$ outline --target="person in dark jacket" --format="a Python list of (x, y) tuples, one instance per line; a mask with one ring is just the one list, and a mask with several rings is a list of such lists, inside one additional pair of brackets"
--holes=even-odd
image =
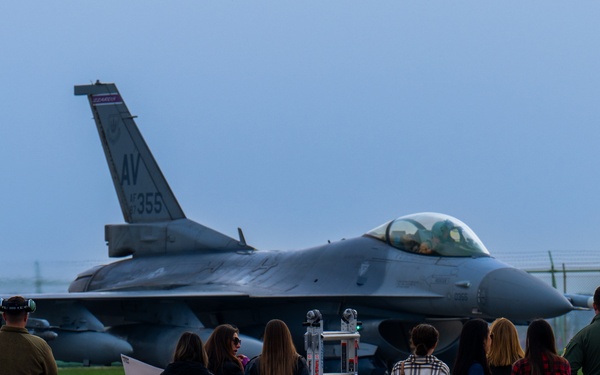
[(454, 375), (492, 375), (488, 363), (486, 354), (489, 350), (491, 344), (491, 340), (489, 328), (487, 322), (481, 319), (473, 319), (466, 322), (463, 326), (459, 340), (459, 345), (452, 373)]
[(34, 301), (30, 299), (26, 299), (21, 296), (14, 296), (6, 300), (0, 298), (0, 310), (6, 323), (0, 330), (0, 374), (5, 375), (27, 374), (56, 375), (58, 372), (57, 366), (51, 348), (44, 340), (39, 337), (29, 333), (26, 328), (30, 314), (36, 310)]
[(208, 357), (203, 345), (201, 338), (197, 334), (190, 332), (184, 332), (181, 336), (177, 344), (173, 357), (173, 362), (168, 365), (161, 375), (213, 375), (207, 368), (208, 362)]
[(260, 355), (252, 359), (247, 365), (245, 369), (245, 375), (309, 375), (309, 370), (306, 360), (296, 352), (289, 329), (283, 321), (275, 319), (268, 322), (265, 328), (262, 351)]
[(241, 345), (241, 341), (239, 337), (239, 330), (235, 327), (229, 324), (223, 324), (216, 327), (208, 339), (206, 345), (206, 349), (209, 361), (209, 370), (216, 375), (242, 375), (244, 372), (244, 363), (247, 357), (237, 353)]
[(552, 328), (548, 322), (543, 319), (536, 319), (530, 323), (527, 331), (525, 357), (517, 361), (513, 366), (511, 374), (514, 375), (571, 375), (571, 368), (568, 360), (558, 355), (556, 347), (554, 334)]
[(600, 375), (600, 348), (600, 287), (597, 287), (594, 294), (592, 305), (595, 315), (591, 323), (580, 331), (571, 339), (566, 348), (563, 356), (569, 361), (572, 374), (576, 374), (581, 369), (584, 374), (589, 375)]

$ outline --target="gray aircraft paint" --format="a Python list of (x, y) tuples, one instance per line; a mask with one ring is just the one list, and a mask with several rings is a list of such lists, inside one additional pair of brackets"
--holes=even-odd
[[(299, 250), (279, 251), (256, 250), (247, 244), (187, 219), (150, 151), (115, 85), (96, 82), (90, 85), (75, 86), (75, 94), (88, 97), (126, 224), (105, 225), (105, 235), (110, 256), (124, 259), (82, 272), (71, 285), (67, 294), (45, 294), (31, 296), (38, 301), (37, 317), (48, 320), (45, 329), (56, 333), (56, 338), (50, 341), (58, 360), (104, 363), (119, 359), (119, 351), (158, 366), (167, 365), (179, 334), (185, 330), (197, 330), (205, 340), (215, 325), (231, 322), (240, 328), (244, 342), (241, 351), (248, 355), (258, 354), (260, 347), (259, 338), (265, 323), (274, 318), (283, 319), (290, 327), (302, 352), (302, 323), (308, 310), (318, 308), (333, 325), (338, 324), (340, 313), (347, 307), (356, 309), (363, 324), (361, 332), (361, 358), (370, 358), (359, 363), (363, 373), (406, 357), (409, 350), (408, 331), (416, 323), (426, 321), (440, 329), (441, 340), (436, 354), (451, 361), (463, 321), (475, 317), (487, 319), (503, 316), (517, 322), (526, 322), (534, 318), (559, 316), (573, 309), (571, 303), (554, 289), (524, 272), (491, 257), (484, 248), (471, 256), (422, 255), (392, 246), (390, 229), (397, 221), (392, 221), (363, 236)], [(413, 217), (457, 222), (470, 231), (463, 223), (447, 215), (420, 214)], [(413, 219), (408, 215), (404, 220), (409, 224)]]

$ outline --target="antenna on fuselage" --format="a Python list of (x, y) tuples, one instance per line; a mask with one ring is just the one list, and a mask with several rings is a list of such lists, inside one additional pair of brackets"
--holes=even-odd
[(247, 246), (247, 245), (242, 229), (239, 227), (238, 226), (239, 243), (242, 246)]

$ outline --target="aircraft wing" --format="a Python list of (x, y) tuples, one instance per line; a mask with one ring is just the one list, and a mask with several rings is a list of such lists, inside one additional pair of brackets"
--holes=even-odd
[[(81, 301), (108, 300), (134, 300), (157, 299), (210, 299), (222, 297), (227, 298), (237, 297), (242, 298), (256, 299), (273, 298), (288, 298), (291, 296), (299, 296), (311, 298), (339, 298), (339, 294), (322, 293), (324, 294), (314, 293), (308, 295), (303, 292), (294, 293), (287, 292), (283, 293), (263, 292), (246, 292), (226, 290), (224, 289), (231, 289), (231, 286), (225, 286), (207, 290), (201, 291), (190, 289), (180, 290), (176, 289), (160, 290), (112, 291), (88, 292), (58, 293), (27, 294), (27, 298), (31, 298), (36, 301), (62, 301), (77, 300)], [(344, 294), (344, 297), (368, 297), (413, 298), (417, 297), (428, 298), (441, 298), (445, 296), (426, 290), (417, 290), (413, 289), (401, 294), (388, 292), (382, 293), (375, 292), (368, 296), (361, 294)]]
[(48, 322), (49, 326), (64, 329), (78, 331), (103, 331), (106, 327), (125, 324), (147, 323), (186, 325), (200, 327), (204, 326), (193, 312), (200, 306), (209, 309), (218, 305), (229, 306), (239, 303), (240, 299), (248, 299), (248, 295), (243, 293), (222, 291), (210, 291), (206, 292), (166, 290), (162, 291), (126, 291), (38, 294), (32, 294), (25, 297), (35, 299), (37, 306), (37, 310), (31, 318), (42, 319)]
[[(333, 301), (339, 299), (340, 295), (325, 293), (321, 294), (315, 293), (308, 295), (301, 291), (297, 293), (250, 292), (228, 291), (223, 286), (223, 290), (207, 290), (203, 291), (193, 290), (146, 290), (64, 293), (29, 294), (25, 297), (35, 299), (38, 306), (38, 315), (47, 315), (49, 310), (53, 309), (53, 305), (77, 302), (87, 305), (102, 304), (103, 309), (108, 309), (111, 303), (139, 303), (152, 302), (173, 303), (177, 301), (194, 304), (203, 303), (207, 309), (216, 304), (231, 304), (243, 307), (247, 304), (258, 303), (262, 301), (295, 298), (302, 298), (318, 300), (324, 299)], [(424, 290), (412, 290), (402, 295), (389, 293), (376, 293), (366, 296), (362, 294), (345, 294), (343, 298), (348, 299), (355, 298), (359, 299), (384, 298), (396, 299), (409, 298), (443, 298), (443, 295)]]
[[(107, 327), (111, 327), (142, 323), (197, 327), (215, 326), (214, 319), (214, 311), (221, 311), (222, 315), (235, 314), (238, 322), (241, 318), (236, 315), (260, 306), (284, 306), (296, 310), (300, 320), (309, 306), (315, 306), (321, 303), (341, 303), (340, 295), (316, 294), (309, 296), (301, 291), (297, 293), (266, 293), (262, 291), (247, 293), (238, 291), (216, 290), (222, 287), (213, 286), (214, 290), (203, 291), (193, 290), (145, 290), (41, 294), (32, 294), (25, 297), (35, 299), (38, 310), (31, 316), (36, 320), (44, 321), (44, 327), (78, 332), (87, 331), (104, 332)], [(438, 299), (444, 296), (426, 291), (412, 291), (403, 296), (389, 294), (357, 295), (344, 295), (344, 302), (356, 306), (368, 305), (393, 310), (392, 304), (397, 303), (404, 298), (427, 298)]]
[(119, 300), (152, 299), (163, 299), (167, 298), (172, 299), (199, 298), (230, 297), (250, 297), (245, 293), (221, 291), (213, 291), (201, 292), (189, 290), (190, 291), (167, 290), (163, 291), (149, 290), (147, 291), (117, 291), (95, 292), (59, 293), (29, 294), (26, 296), (35, 300), (36, 302), (41, 301), (49, 301), (87, 300), (91, 301), (96, 300)]

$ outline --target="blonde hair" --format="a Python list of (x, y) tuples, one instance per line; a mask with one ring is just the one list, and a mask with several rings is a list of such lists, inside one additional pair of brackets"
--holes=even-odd
[(487, 355), (489, 364), (491, 366), (506, 366), (511, 365), (518, 360), (524, 357), (524, 353), (519, 341), (518, 334), (515, 326), (507, 318), (497, 318), (492, 324), (490, 330), (492, 339), (490, 349)]
[(296, 351), (291, 334), (287, 326), (283, 321), (275, 319), (268, 322), (265, 328), (262, 353), (260, 358), (259, 369), (260, 375), (293, 375), (296, 369), (299, 355)]

